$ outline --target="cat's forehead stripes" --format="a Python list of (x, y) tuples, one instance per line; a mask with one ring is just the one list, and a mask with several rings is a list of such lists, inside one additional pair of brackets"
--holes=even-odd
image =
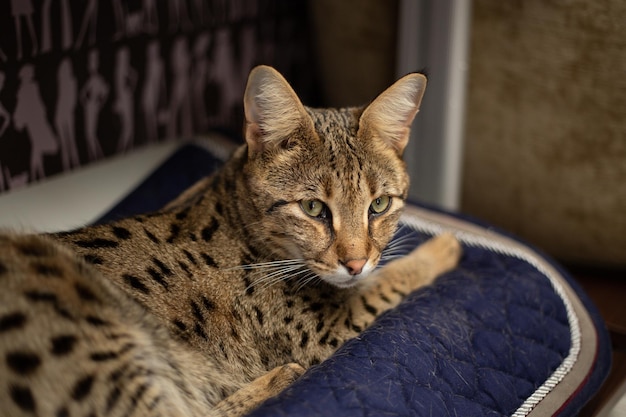
[(309, 115), (313, 121), (316, 131), (324, 133), (330, 132), (347, 131), (354, 136), (358, 127), (358, 118), (355, 114), (356, 108), (326, 109), (318, 109), (306, 108)]
[(354, 113), (354, 109), (345, 108), (343, 109), (307, 109), (312, 120), (316, 132), (321, 141), (330, 152), (332, 160), (337, 161), (344, 157), (348, 157), (356, 152), (356, 148), (354, 141), (358, 127), (358, 118)]
[(359, 110), (355, 108), (329, 109), (307, 109), (317, 134), (327, 152), (327, 164), (330, 169), (328, 177), (324, 180), (324, 190), (328, 196), (339, 194), (348, 197), (352, 201), (373, 185), (364, 183), (365, 154), (361, 144), (357, 144), (358, 116)]

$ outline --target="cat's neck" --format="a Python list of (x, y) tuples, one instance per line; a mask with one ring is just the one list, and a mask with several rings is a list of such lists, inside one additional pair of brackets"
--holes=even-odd
[(263, 241), (259, 239), (254, 229), (260, 218), (259, 210), (254, 201), (255, 190), (250, 189), (246, 166), (248, 162), (247, 153), (247, 146), (244, 145), (236, 150), (233, 155), (220, 170), (213, 175), (199, 182), (167, 206), (165, 212), (178, 212), (185, 211), (189, 212), (183, 222), (185, 229), (191, 232), (188, 238), (197, 239), (203, 239), (207, 233), (207, 224), (214, 226), (210, 229), (219, 229), (228, 236), (232, 245), (243, 244), (243, 248), (251, 255), (253, 261), (274, 260), (270, 251), (266, 249)]

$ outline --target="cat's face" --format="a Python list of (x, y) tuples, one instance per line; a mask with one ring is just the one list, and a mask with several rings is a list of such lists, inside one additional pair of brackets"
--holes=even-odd
[[(252, 73), (248, 88), (253, 103), (246, 102), (248, 157), (246, 174), (260, 218), (256, 229), (268, 248), (280, 259), (302, 259), (304, 266), (325, 281), (339, 287), (348, 287), (357, 283), (377, 266), (384, 248), (393, 236), (407, 193), (409, 181), (401, 155), (408, 138), (408, 127), (417, 111), (425, 80), (417, 74), (405, 85), (396, 83), (366, 108), (326, 109), (312, 109), (302, 106), (293, 92), (279, 75), (266, 67), (261, 67), (262, 75)], [(282, 100), (280, 104), (263, 102), (264, 88), (271, 88), (271, 101)], [(263, 84), (260, 91), (250, 92), (254, 82)], [(277, 113), (278, 108), (289, 107), (290, 113)], [(393, 106), (389, 101), (405, 100), (399, 105)], [(284, 125), (279, 131), (272, 132), (280, 123)], [(392, 105), (394, 115), (386, 115)]]

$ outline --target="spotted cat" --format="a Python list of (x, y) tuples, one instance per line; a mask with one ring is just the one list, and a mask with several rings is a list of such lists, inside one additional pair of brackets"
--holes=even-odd
[(246, 141), (218, 173), (197, 183), (161, 211), (106, 224), (48, 236), (0, 234), (0, 416), (239, 416), (248, 412), (298, 378), (305, 369), (327, 358), (343, 343), (369, 326), (376, 316), (398, 304), (405, 295), (456, 265), (461, 249), (453, 235), (444, 234), (430, 240), (406, 256), (376, 268), (396, 228), (410, 181), (401, 158), (427, 82), (421, 74), (410, 74), (399, 80), (364, 108), (316, 109), (305, 107), (282, 76), (271, 67), (259, 66), (251, 72), (244, 97)]

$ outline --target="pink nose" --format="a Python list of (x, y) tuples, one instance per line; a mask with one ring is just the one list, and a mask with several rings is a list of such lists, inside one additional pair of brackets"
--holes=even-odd
[(360, 274), (367, 261), (367, 259), (354, 259), (344, 262), (342, 260), (342, 264), (346, 267), (350, 275), (356, 275)]

